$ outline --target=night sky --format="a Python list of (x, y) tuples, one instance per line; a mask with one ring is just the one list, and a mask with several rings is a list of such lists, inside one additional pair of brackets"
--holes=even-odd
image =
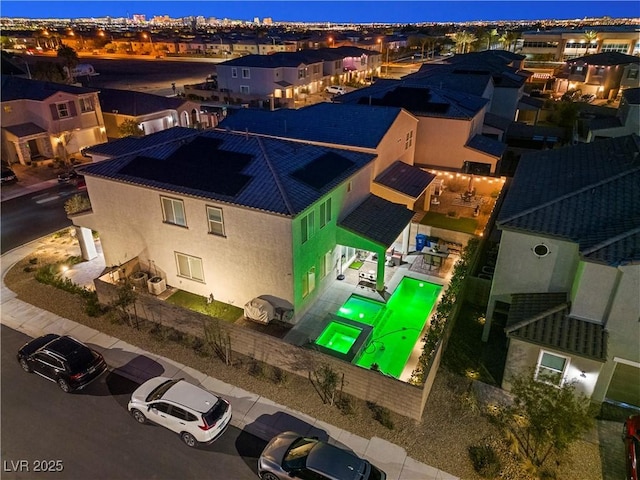
[(1, 0), (0, 5), (0, 15), (4, 17), (47, 18), (125, 17), (143, 13), (149, 19), (156, 15), (167, 15), (173, 18), (188, 16), (199, 16), (243, 20), (270, 17), (275, 21), (382, 23), (455, 22), (477, 20), (491, 20), (578, 19), (586, 17), (640, 17), (640, 1), (600, 1), (596, 0), (544, 1), (509, 0), (497, 1), (460, 1), (450, 0), (428, 1), (264, 1), (258, 2), (237, 0), (207, 1), (124, 1), (118, 0), (104, 1), (32, 1), (28, 0), (12, 1)]

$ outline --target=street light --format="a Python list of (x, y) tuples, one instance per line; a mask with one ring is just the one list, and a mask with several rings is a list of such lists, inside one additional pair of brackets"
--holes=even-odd
[(330, 48), (333, 48), (334, 40), (333, 42), (333, 37), (328, 37), (328, 40)]

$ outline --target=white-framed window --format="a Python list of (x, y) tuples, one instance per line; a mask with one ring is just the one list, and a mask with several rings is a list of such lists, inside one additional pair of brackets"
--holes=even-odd
[(250, 79), (250, 69), (247, 68), (243, 68), (242, 71), (242, 78), (245, 79)]
[(204, 276), (202, 260), (203, 259), (178, 252), (174, 252), (176, 260), (178, 276), (186, 278), (200, 282), (204, 282)]
[(70, 113), (69, 111), (68, 104), (66, 103), (59, 103), (57, 104), (56, 105), (57, 112), (58, 114), (58, 118), (65, 118), (70, 117)]
[(306, 243), (309, 239), (313, 237), (315, 233), (315, 215), (313, 211), (312, 211), (304, 217), (301, 221), (301, 228), (302, 244)]
[(323, 257), (321, 276), (324, 278), (325, 277), (330, 273), (331, 273), (333, 267), (332, 262), (333, 256), (331, 251), (327, 251)]
[(82, 113), (91, 112), (95, 110), (93, 103), (93, 101), (91, 97), (80, 97), (79, 99), (80, 105), (80, 109)]
[(162, 208), (163, 212), (163, 218), (164, 222), (185, 227), (187, 226), (184, 207), (184, 203), (182, 200), (166, 197), (161, 197)]
[(561, 385), (567, 368), (569, 364), (569, 357), (567, 357), (546, 351), (541, 350), (539, 356), (535, 374), (535, 379), (544, 382), (559, 386)]
[(331, 221), (331, 198), (329, 198), (320, 205), (320, 228), (322, 228), (326, 225)]
[(238, 73), (237, 68), (233, 67), (231, 69), (231, 76), (232, 78), (236, 78), (238, 77)]
[(405, 145), (405, 149), (406, 149), (410, 148), (412, 144), (413, 132), (411, 129), (406, 135)]
[(309, 295), (315, 288), (315, 267), (311, 267), (304, 275), (302, 281), (303, 285), (302, 286), (302, 294), (303, 298)]
[(225, 236), (223, 213), (222, 208), (207, 206), (208, 228), (210, 234), (221, 236)]
[(250, 87), (245, 85), (241, 85), (240, 88), (240, 93), (245, 94), (249, 94), (250, 92)]

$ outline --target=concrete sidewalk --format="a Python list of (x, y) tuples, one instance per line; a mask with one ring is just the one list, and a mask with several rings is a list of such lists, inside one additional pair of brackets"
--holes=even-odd
[(339, 428), (273, 402), (268, 399), (220, 381), (194, 369), (141, 349), (117, 339), (44, 310), (17, 299), (15, 294), (4, 285), (5, 274), (16, 262), (29, 255), (39, 244), (39, 240), (5, 253), (1, 258), (2, 281), (0, 290), (1, 324), (34, 337), (47, 333), (68, 334), (100, 351), (113, 371), (133, 381), (140, 383), (154, 376), (180, 377), (224, 397), (231, 403), (233, 410), (232, 425), (265, 440), (269, 440), (277, 433), (291, 429), (305, 435), (314, 435), (329, 442), (352, 449), (357, 454), (366, 458), (386, 472), (389, 480), (454, 480), (458, 478), (408, 457), (404, 449), (385, 440), (375, 437), (368, 439), (357, 436)]

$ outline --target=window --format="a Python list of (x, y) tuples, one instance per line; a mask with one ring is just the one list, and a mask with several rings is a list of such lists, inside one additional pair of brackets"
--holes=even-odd
[(12, 107), (8, 105), (4, 105), (6, 106), (3, 106), (3, 109), (5, 113), (11, 113), (12, 111)]
[(639, 74), (639, 70), (635, 69), (632, 69), (628, 71), (627, 76), (628, 79), (638, 79)]
[(315, 233), (315, 216), (313, 211), (312, 211), (302, 219), (301, 223), (302, 237), (302, 244), (306, 243), (309, 239), (313, 237)]
[(163, 212), (163, 218), (165, 223), (167, 223), (187, 227), (183, 201), (166, 197), (161, 197)]
[(324, 202), (320, 206), (320, 228), (322, 228), (326, 225), (331, 221), (331, 197)]
[(93, 102), (91, 97), (82, 97), (79, 99), (80, 103), (80, 109), (82, 113), (90, 112), (94, 111), (94, 107)]
[(250, 77), (250, 69), (244, 68), (242, 70), (242, 78), (245, 79), (249, 79)]
[(305, 297), (315, 289), (315, 267), (313, 267), (306, 272), (303, 278), (303, 285), (302, 294), (303, 298)]
[(540, 243), (542, 244), (538, 244), (533, 247), (533, 251), (536, 256), (541, 257), (547, 256), (550, 252), (550, 251), (547, 245)]
[(316, 75), (320, 73), (320, 65), (316, 65), (318, 64), (314, 65), (313, 64), (312, 73)]
[(323, 259), (321, 275), (323, 277), (327, 276), (332, 270), (332, 252), (328, 250), (323, 257)]
[(58, 114), (58, 118), (65, 118), (70, 117), (68, 106), (66, 103), (59, 103), (61, 104), (56, 104), (57, 114)]
[(159, 402), (152, 404), (152, 408), (160, 412), (167, 414), (169, 414), (169, 413), (171, 409), (171, 405), (163, 402)]
[(223, 215), (222, 209), (215, 207), (207, 207), (207, 214), (209, 227), (209, 233), (220, 236), (225, 236), (224, 226)]
[(411, 147), (412, 143), (413, 131), (409, 131), (406, 136), (405, 145), (405, 150)]
[(535, 379), (555, 385), (561, 385), (565, 370), (568, 364), (568, 358), (563, 356), (556, 355), (549, 352), (541, 351), (536, 369)]
[(302, 68), (298, 70), (298, 79), (303, 79), (307, 77), (307, 68)]
[(240, 88), (240, 92), (243, 94), (248, 94), (250, 93), (250, 89), (249, 86), (243, 85), (241, 85)]
[(204, 282), (204, 276), (202, 263), (202, 259), (184, 254), (176, 252), (175, 253), (178, 270), (178, 275), (189, 279)]
[(237, 68), (231, 68), (231, 77), (233, 78), (237, 78), (238, 76)]

